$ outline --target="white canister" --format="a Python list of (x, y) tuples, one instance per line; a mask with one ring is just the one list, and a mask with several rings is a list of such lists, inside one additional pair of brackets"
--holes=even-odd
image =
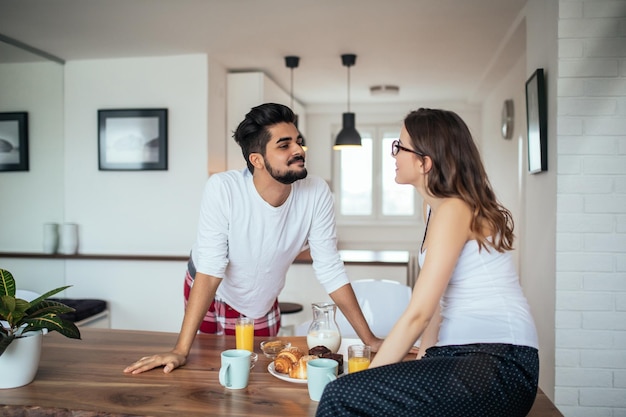
[(61, 225), (60, 232), (59, 253), (64, 254), (76, 254), (78, 251), (78, 225), (74, 223), (65, 223)]
[(58, 248), (59, 242), (59, 224), (55, 223), (45, 223), (43, 230), (43, 252), (47, 254), (52, 254), (56, 253)]

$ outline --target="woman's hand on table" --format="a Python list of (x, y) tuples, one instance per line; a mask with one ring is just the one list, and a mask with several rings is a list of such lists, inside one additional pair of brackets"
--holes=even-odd
[(138, 374), (155, 368), (160, 366), (164, 366), (163, 371), (164, 373), (168, 373), (172, 371), (176, 368), (185, 364), (186, 360), (186, 356), (173, 352), (169, 352), (164, 354), (159, 354), (143, 357), (137, 361), (125, 368), (123, 372), (125, 373)]

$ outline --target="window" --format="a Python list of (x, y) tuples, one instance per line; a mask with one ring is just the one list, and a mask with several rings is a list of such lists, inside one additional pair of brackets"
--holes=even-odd
[(333, 182), (335, 186), (337, 219), (344, 222), (349, 221), (413, 221), (418, 219), (415, 188), (411, 185), (399, 184), (395, 183), (395, 160), (391, 155), (391, 143), (399, 137), (399, 127), (372, 126), (368, 127), (359, 126), (358, 129), (362, 139), (362, 148), (350, 148), (334, 151), (334, 159)]

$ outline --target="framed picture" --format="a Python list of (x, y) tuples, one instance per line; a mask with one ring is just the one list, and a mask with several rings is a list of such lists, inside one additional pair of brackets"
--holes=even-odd
[(114, 110), (98, 110), (98, 128), (99, 170), (167, 170), (168, 143), (167, 130), (167, 109), (118, 109)]
[(0, 114), (0, 171), (29, 171), (28, 133), (28, 112), (4, 112)]
[(526, 99), (527, 121), (528, 159), (528, 167), (529, 173), (534, 174), (547, 170), (547, 108), (546, 90), (544, 72), (542, 68), (538, 68), (526, 82)]

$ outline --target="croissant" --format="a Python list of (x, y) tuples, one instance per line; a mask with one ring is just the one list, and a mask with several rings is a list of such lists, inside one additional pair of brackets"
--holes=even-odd
[(293, 365), (289, 372), (289, 376), (292, 378), (303, 379), (307, 379), (307, 363), (309, 360), (318, 359), (318, 356), (312, 355), (304, 355), (299, 359), (297, 363)]
[(288, 374), (293, 365), (293, 363), (289, 358), (285, 357), (277, 357), (274, 361), (274, 368), (276, 372), (284, 374)]
[(306, 361), (301, 361), (300, 359), (289, 371), (289, 378), (303, 379), (307, 379), (307, 370)]
[(320, 358), (316, 355), (303, 355), (299, 360), (299, 362), (303, 362), (306, 366), (306, 362), (310, 361), (309, 360), (317, 359)]
[(276, 359), (280, 357), (288, 358), (292, 363), (296, 363), (303, 355), (303, 352), (297, 347), (293, 347), (286, 349), (282, 350), (277, 354)]

